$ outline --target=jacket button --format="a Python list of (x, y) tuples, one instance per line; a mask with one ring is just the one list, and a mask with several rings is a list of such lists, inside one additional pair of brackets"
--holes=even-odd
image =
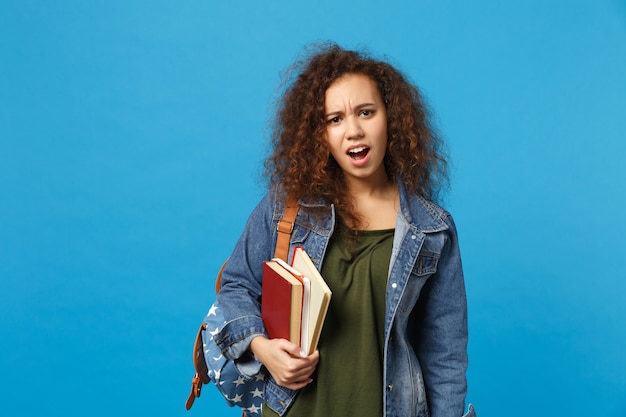
[(389, 384), (387, 387), (388, 392), (389, 391), (392, 391), (393, 388), (393, 384)]
[(396, 287), (397, 289), (397, 283), (392, 283), (391, 287), (395, 289)]

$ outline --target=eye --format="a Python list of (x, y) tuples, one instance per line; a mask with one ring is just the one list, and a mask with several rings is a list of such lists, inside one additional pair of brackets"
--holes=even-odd
[(336, 116), (329, 119), (327, 119), (326, 123), (329, 124), (336, 124), (340, 122), (341, 120), (342, 119), (338, 116)]
[(359, 115), (363, 117), (369, 117), (373, 115), (375, 111), (370, 109), (364, 109), (359, 112)]

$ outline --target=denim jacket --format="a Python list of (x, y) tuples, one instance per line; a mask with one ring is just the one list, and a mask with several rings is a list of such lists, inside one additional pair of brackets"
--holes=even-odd
[[(429, 201), (409, 193), (400, 181), (400, 208), (397, 218), (386, 293), (386, 310), (384, 335), (383, 396), (384, 417), (462, 417), (464, 409), (466, 392), (467, 344), (467, 312), (465, 288), (455, 225), (449, 213)], [(253, 337), (266, 334), (260, 313), (262, 262), (272, 258), (277, 235), (277, 224), (284, 210), (284, 204), (276, 192), (269, 192), (253, 211), (222, 275), (222, 287), (217, 296), (225, 315), (226, 325), (214, 339), (226, 358), (234, 360), (243, 375), (254, 375), (262, 366), (253, 356), (248, 348)], [(291, 248), (303, 246), (319, 270), (336, 223), (334, 207), (300, 201), (301, 208), (296, 219), (290, 242)], [(267, 405), (282, 416), (298, 393), (279, 386), (270, 376), (265, 385), (264, 399)], [(312, 220), (310, 208), (327, 210)], [(475, 416), (472, 406), (465, 416)]]

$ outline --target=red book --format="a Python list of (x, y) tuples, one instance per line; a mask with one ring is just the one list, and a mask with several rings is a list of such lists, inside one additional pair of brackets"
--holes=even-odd
[(300, 346), (303, 293), (303, 283), (277, 262), (273, 260), (265, 261), (263, 266), (262, 287), (261, 310), (262, 318), (269, 337), (286, 339)]

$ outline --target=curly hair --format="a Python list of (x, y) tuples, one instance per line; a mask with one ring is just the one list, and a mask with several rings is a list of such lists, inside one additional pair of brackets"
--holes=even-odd
[(409, 190), (430, 200), (436, 200), (442, 187), (447, 180), (447, 162), (442, 147), (442, 142), (430, 124), (425, 104), (417, 87), (412, 84), (396, 69), (386, 62), (372, 58), (364, 52), (346, 50), (335, 44), (317, 45), (308, 57), (295, 63), (288, 71), (285, 90), (277, 105), (272, 137), (273, 152), (265, 162), (265, 173), (271, 187), (276, 187), (292, 199), (315, 200), (323, 199), (326, 204), (332, 203), (349, 226), (356, 228), (359, 224), (359, 218), (348, 195), (341, 168), (331, 155), (326, 142), (325, 105), (325, 92), (337, 79), (347, 74), (364, 74), (375, 82), (383, 99), (387, 115), (387, 147), (384, 163), (387, 175), (393, 181), (402, 181)]

